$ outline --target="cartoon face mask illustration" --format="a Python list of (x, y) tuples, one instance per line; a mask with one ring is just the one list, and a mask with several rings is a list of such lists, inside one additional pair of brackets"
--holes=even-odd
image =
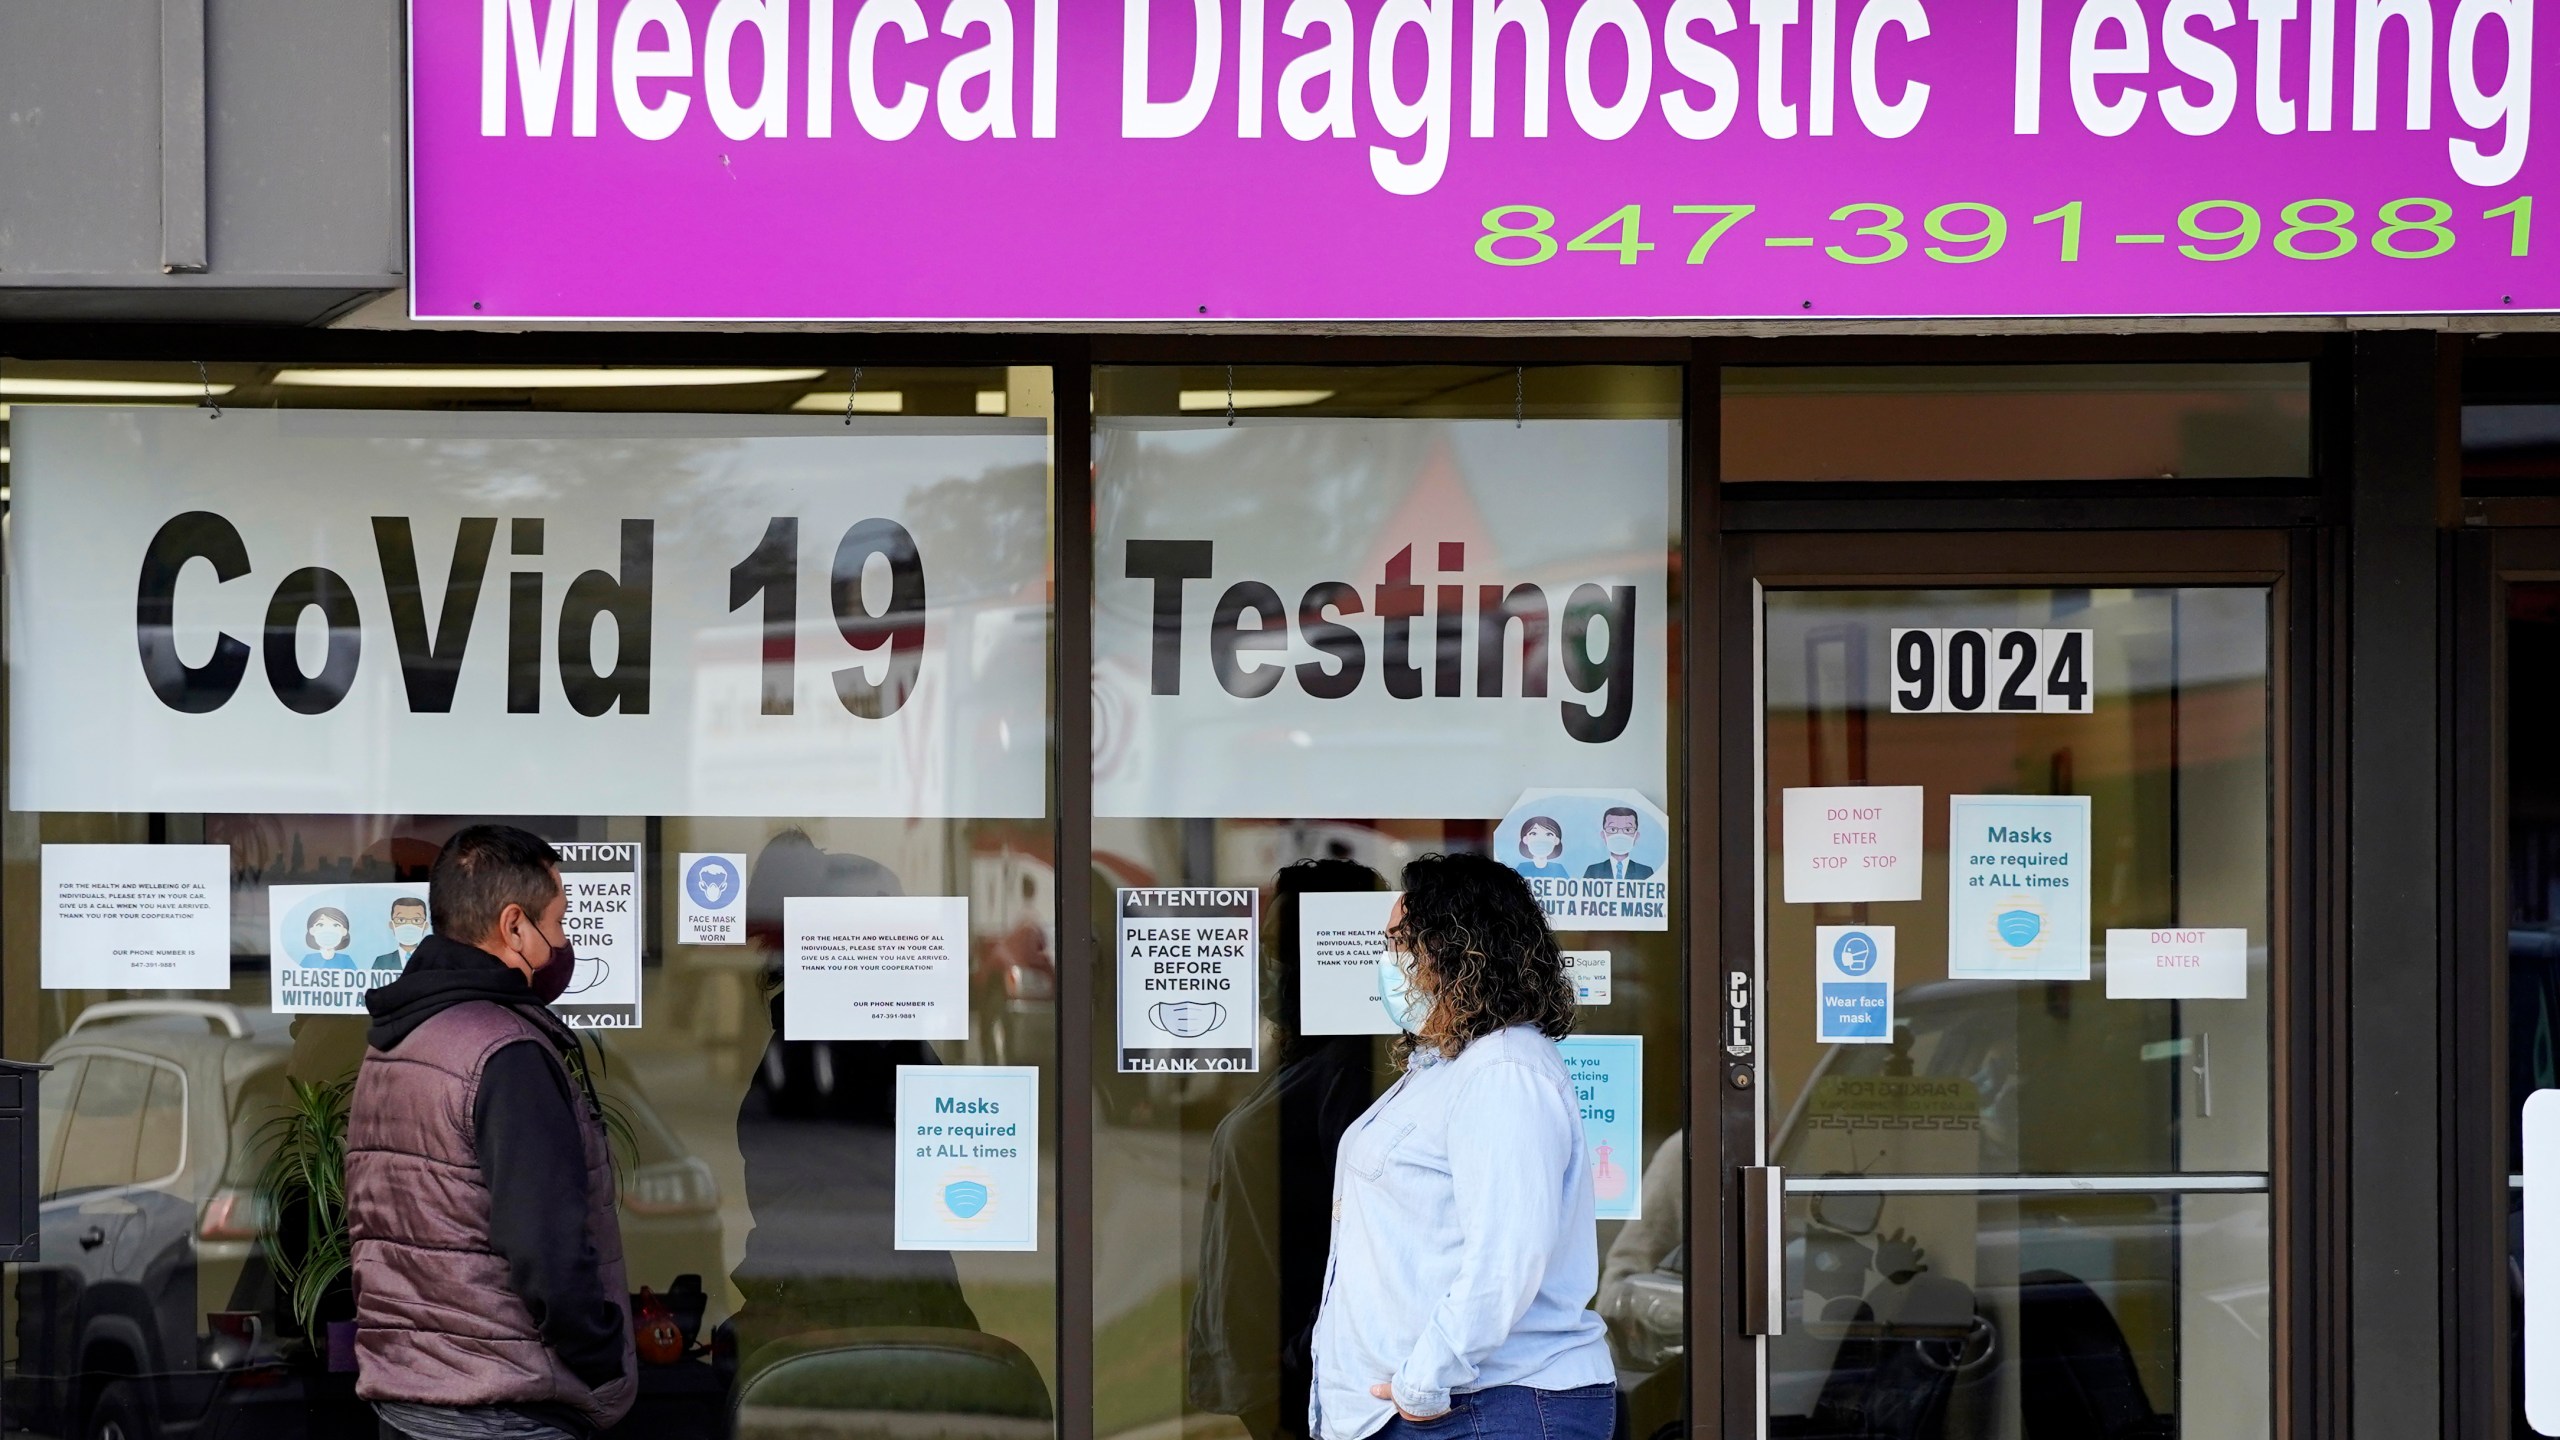
[(303, 958), (305, 964), (327, 965), (339, 963), (338, 958), (348, 945), (352, 932), (346, 913), (339, 908), (323, 906), (313, 911), (306, 922), (304, 941), (311, 953)]
[(565, 992), (569, 994), (583, 993), (601, 986), (609, 976), (611, 971), (610, 961), (600, 958), (581, 955), (576, 957), (575, 970)]
[(986, 1184), (974, 1181), (958, 1181), (947, 1185), (943, 1192), (946, 1208), (956, 1217), (963, 1220), (974, 1219), (984, 1210), (990, 1198)]
[(1216, 1002), (1159, 1002), (1148, 1011), (1147, 1019), (1156, 1028), (1179, 1038), (1195, 1038), (1213, 1031), (1223, 1024), (1226, 1017), (1225, 1006)]
[(1995, 927), (2001, 939), (2012, 948), (2022, 948), (2033, 942), (2041, 931), (2042, 916), (2033, 910), (2014, 909), (2000, 913), (1995, 919)]
[(707, 910), (722, 909), (736, 893), (738, 876), (735, 869), (724, 857), (706, 856), (695, 861), (686, 873), (684, 882), (696, 904)]

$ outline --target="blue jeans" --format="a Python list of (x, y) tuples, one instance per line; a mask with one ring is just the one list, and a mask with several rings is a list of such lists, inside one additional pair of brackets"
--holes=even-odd
[(1398, 1416), (1391, 1419), (1371, 1440), (1612, 1440), (1616, 1419), (1616, 1386), (1605, 1383), (1568, 1390), (1543, 1390), (1522, 1386), (1503, 1386), (1453, 1395), (1449, 1413), (1419, 1424)]

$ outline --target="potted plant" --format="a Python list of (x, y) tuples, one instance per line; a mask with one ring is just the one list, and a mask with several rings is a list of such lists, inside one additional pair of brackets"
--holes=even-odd
[(292, 1099), (258, 1131), (258, 1146), (267, 1156), (256, 1186), (260, 1204), (271, 1221), (266, 1249), (293, 1318), (324, 1355), (331, 1371), (354, 1369), (354, 1325), (349, 1285), (353, 1249), (347, 1221), (345, 1167), (347, 1128), (354, 1083), (353, 1076), (325, 1082), (290, 1081)]
[[(267, 1253), (294, 1320), (336, 1373), (356, 1369), (352, 1287), (352, 1240), (347, 1216), (346, 1147), (355, 1077), (351, 1075), (329, 1082), (288, 1081), (293, 1098), (257, 1132), (257, 1147), (267, 1155), (255, 1187), (263, 1214), (268, 1217)], [(637, 1133), (627, 1111), (614, 1097), (599, 1097), (600, 1118), (609, 1143), (626, 1168), (637, 1159)], [(592, 1063), (583, 1046), (563, 1057), (583, 1089)]]

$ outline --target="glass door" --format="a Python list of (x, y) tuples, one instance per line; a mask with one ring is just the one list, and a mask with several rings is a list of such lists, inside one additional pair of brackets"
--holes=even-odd
[(2280, 536), (1772, 536), (1741, 542), (1734, 613), (1749, 625), (1755, 760), (1755, 874), (1737, 879), (1743, 954), (1757, 966), (1758, 1019), (1742, 1272), (1762, 1287), (1741, 1306), (1757, 1352), (1739, 1367), (1769, 1436), (1971, 1440), (2268, 1435), (2275, 1431), (2277, 1110), (2286, 920), (2280, 814), (2286, 606)]

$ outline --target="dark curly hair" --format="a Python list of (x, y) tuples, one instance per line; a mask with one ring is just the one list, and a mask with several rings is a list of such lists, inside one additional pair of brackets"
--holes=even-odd
[(1431, 854), (1412, 861), (1402, 870), (1403, 913), (1387, 937), (1396, 949), (1414, 958), (1431, 979), (1432, 1007), (1420, 1034), (1401, 1044), (1455, 1057), (1473, 1040), (1514, 1025), (1528, 1024), (1553, 1040), (1567, 1036), (1575, 1020), (1575, 997), (1553, 933), (1525, 879), (1510, 867), (1478, 854)]

